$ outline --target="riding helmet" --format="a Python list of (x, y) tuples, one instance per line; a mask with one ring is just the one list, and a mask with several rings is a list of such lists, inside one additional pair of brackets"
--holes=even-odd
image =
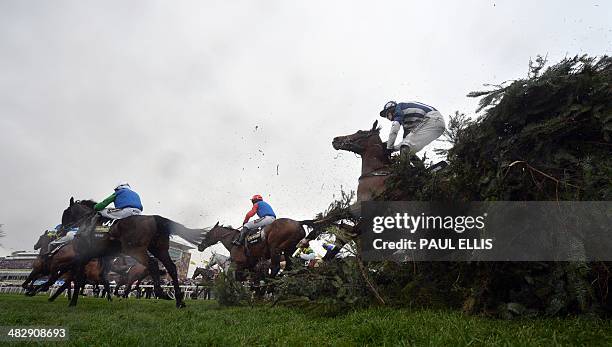
[(381, 118), (382, 117), (386, 117), (386, 112), (390, 109), (395, 108), (397, 105), (398, 104), (394, 101), (390, 101), (385, 104), (383, 109), (380, 113)]

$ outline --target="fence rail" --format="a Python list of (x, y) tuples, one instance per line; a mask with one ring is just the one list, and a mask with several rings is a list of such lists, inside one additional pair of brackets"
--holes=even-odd
[[(185, 285), (181, 285), (180, 287), (185, 299), (212, 299), (213, 297), (209, 287), (205, 286)], [(0, 294), (25, 294), (26, 290), (19, 286), (8, 286), (0, 285)], [(166, 285), (162, 285), (162, 290), (172, 298), (174, 298), (174, 290), (172, 286)], [(54, 285), (46, 292), (39, 293), (36, 295), (44, 295), (51, 296), (59, 289), (59, 285)], [(94, 286), (90, 285), (86, 285), (83, 293), (87, 296), (94, 296)], [(153, 285), (140, 285), (141, 290), (153, 289)], [(137, 292), (135, 291), (131, 291), (128, 297), (137, 297)], [(111, 289), (111, 293), (114, 292), (115, 285), (110, 285)], [(119, 289), (118, 293), (123, 296), (123, 289)], [(67, 296), (67, 292), (63, 292), (63, 296)], [(198, 293), (200, 295), (192, 295), (194, 293)], [(100, 291), (102, 290), (102, 286), (100, 286)]]

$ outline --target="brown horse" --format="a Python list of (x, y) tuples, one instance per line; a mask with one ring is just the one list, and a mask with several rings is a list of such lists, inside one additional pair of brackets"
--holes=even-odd
[[(362, 157), (361, 174), (358, 179), (357, 196), (357, 201), (349, 208), (353, 217), (359, 217), (361, 202), (372, 200), (381, 195), (385, 190), (385, 183), (391, 173), (390, 169), (391, 163), (390, 157), (386, 150), (386, 143), (381, 140), (379, 133), (381, 133), (376, 120), (370, 130), (360, 130), (353, 134), (344, 136), (335, 137), (332, 142), (333, 148), (337, 150), (343, 150), (355, 153)], [(325, 227), (330, 225), (334, 222), (321, 220), (314, 223), (316, 227), (299, 246), (305, 247), (309, 241), (314, 239), (322, 233)], [(345, 243), (341, 240), (337, 240), (337, 247), (330, 251), (328, 251), (323, 259), (328, 260), (333, 259)], [(353, 234), (359, 234), (359, 225), (352, 227), (341, 223), (337, 226)]]
[[(135, 291), (139, 293), (140, 284), (141, 284), (143, 280), (150, 276), (149, 269), (145, 266), (139, 263), (130, 266), (123, 272), (116, 272), (120, 276), (116, 282), (114, 293), (115, 296), (119, 296), (119, 290), (121, 286), (125, 285), (122, 297), (127, 298), (129, 294), (132, 290), (132, 286)], [(165, 270), (159, 270), (160, 276), (165, 274)]]
[(307, 223), (308, 221), (299, 222), (288, 218), (279, 218), (269, 225), (265, 227), (265, 239), (258, 243), (247, 246), (249, 255), (246, 254), (244, 246), (236, 246), (231, 243), (238, 235), (240, 231), (229, 227), (220, 226), (218, 222), (210, 231), (206, 232), (202, 241), (198, 247), (200, 252), (220, 241), (229, 251), (232, 261), (236, 266), (236, 273), (239, 280), (244, 279), (243, 269), (253, 270), (260, 259), (271, 259), (270, 274), (273, 277), (277, 275), (280, 269), (280, 263), (281, 255), (285, 255), (287, 262), (287, 268), (291, 267), (290, 257), (294, 252), (299, 241), (304, 238), (305, 232), (302, 225)]
[(385, 188), (385, 182), (390, 175), (390, 167), (391, 163), (390, 158), (386, 151), (386, 143), (381, 140), (379, 134), (378, 121), (375, 121), (371, 129), (366, 131), (360, 130), (353, 134), (344, 136), (335, 137), (332, 142), (333, 148), (337, 150), (343, 150), (355, 153), (361, 156), (362, 163), (361, 168), (361, 175), (358, 180), (357, 197), (357, 206), (360, 202), (372, 200), (384, 192)]
[[(105, 235), (99, 238), (87, 232), (93, 229), (93, 224), (97, 220), (96, 213), (93, 208), (96, 202), (88, 200), (75, 202), (71, 197), (69, 207), (62, 214), (62, 224), (63, 228), (78, 226), (81, 231), (75, 237), (72, 257), (62, 262), (58, 261), (50, 279), (45, 285), (49, 286), (49, 282), (53, 283), (61, 273), (68, 271), (74, 271), (76, 283), (75, 291), (79, 290), (85, 283), (84, 268), (88, 261), (94, 258), (122, 253), (132, 257), (142, 264), (147, 266), (153, 279), (155, 290), (158, 297), (166, 297), (160, 285), (159, 270), (156, 262), (149, 258), (148, 251), (163, 264), (172, 279), (177, 308), (185, 307), (182, 294), (179, 285), (176, 266), (172, 261), (169, 254), (169, 234), (174, 233), (188, 240), (198, 239), (201, 233), (200, 229), (189, 229), (180, 224), (159, 216), (132, 216), (116, 221)], [(76, 306), (78, 295), (73, 295), (70, 305)]]
[(49, 243), (55, 239), (55, 237), (50, 235), (46, 230), (39, 238), (34, 246), (34, 250), (40, 250), (38, 257), (34, 261), (32, 266), (32, 270), (26, 280), (22, 283), (22, 287), (30, 292), (34, 289), (31, 283), (42, 276), (48, 275), (48, 269), (46, 259), (46, 255), (48, 248)]
[[(110, 286), (104, 274), (105, 272), (103, 261), (100, 259), (94, 259), (87, 263), (84, 269), (86, 279), (86, 283), (96, 285), (102, 284), (104, 287), (106, 295), (108, 301), (112, 301), (110, 293)], [(75, 277), (71, 272), (66, 272), (68, 273), (63, 274), (62, 279), (64, 279), (64, 284), (47, 300), (54, 301), (64, 290), (69, 289), (71, 285), (74, 281)], [(75, 291), (76, 296), (78, 292)]]

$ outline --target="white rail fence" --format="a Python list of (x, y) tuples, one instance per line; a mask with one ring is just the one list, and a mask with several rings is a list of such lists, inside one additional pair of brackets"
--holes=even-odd
[[(184, 292), (184, 299), (213, 299), (213, 294), (209, 287), (189, 285), (180, 285), (181, 291)], [(25, 294), (26, 290), (19, 286), (14, 286), (0, 285), (0, 294)], [(148, 289), (151, 293), (151, 298), (154, 298), (152, 285), (141, 285), (141, 298), (146, 298), (145, 294)], [(172, 298), (174, 298), (174, 290), (172, 286), (166, 285), (161, 286), (165, 293)], [(87, 296), (94, 296), (94, 286), (90, 285), (86, 285), (83, 293)], [(46, 292), (40, 293), (37, 295), (46, 295), (51, 296), (57, 291), (59, 287), (58, 285), (54, 285)], [(137, 297), (137, 292), (133, 290), (129, 293), (129, 297)], [(110, 285), (111, 293), (113, 293), (116, 285)], [(119, 295), (123, 295), (123, 289), (119, 289)], [(99, 286), (100, 294), (103, 289), (103, 286)], [(62, 295), (67, 297), (67, 290)], [(198, 295), (191, 295), (197, 292)]]

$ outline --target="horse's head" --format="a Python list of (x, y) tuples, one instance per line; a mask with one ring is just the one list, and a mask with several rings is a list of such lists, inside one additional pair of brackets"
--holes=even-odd
[(85, 200), (75, 201), (73, 197), (70, 198), (69, 206), (63, 211), (62, 218), (62, 226), (76, 226), (85, 216), (94, 212), (94, 208), (95, 202), (91, 200)]
[(54, 238), (54, 236), (50, 235), (48, 231), (44, 231), (42, 235), (40, 235), (38, 240), (34, 246), (34, 250), (38, 250), (42, 248), (44, 250), (48, 245)]
[(353, 134), (344, 136), (335, 137), (332, 142), (333, 148), (337, 150), (344, 150), (363, 155), (370, 146), (381, 145), (382, 143), (379, 136), (380, 128), (378, 128), (378, 121), (375, 121), (371, 129), (369, 130), (360, 130)]
[(218, 221), (208, 232), (204, 233), (203, 234), (202, 242), (198, 245), (198, 250), (201, 252), (220, 241), (219, 233), (223, 227), (219, 225)]

